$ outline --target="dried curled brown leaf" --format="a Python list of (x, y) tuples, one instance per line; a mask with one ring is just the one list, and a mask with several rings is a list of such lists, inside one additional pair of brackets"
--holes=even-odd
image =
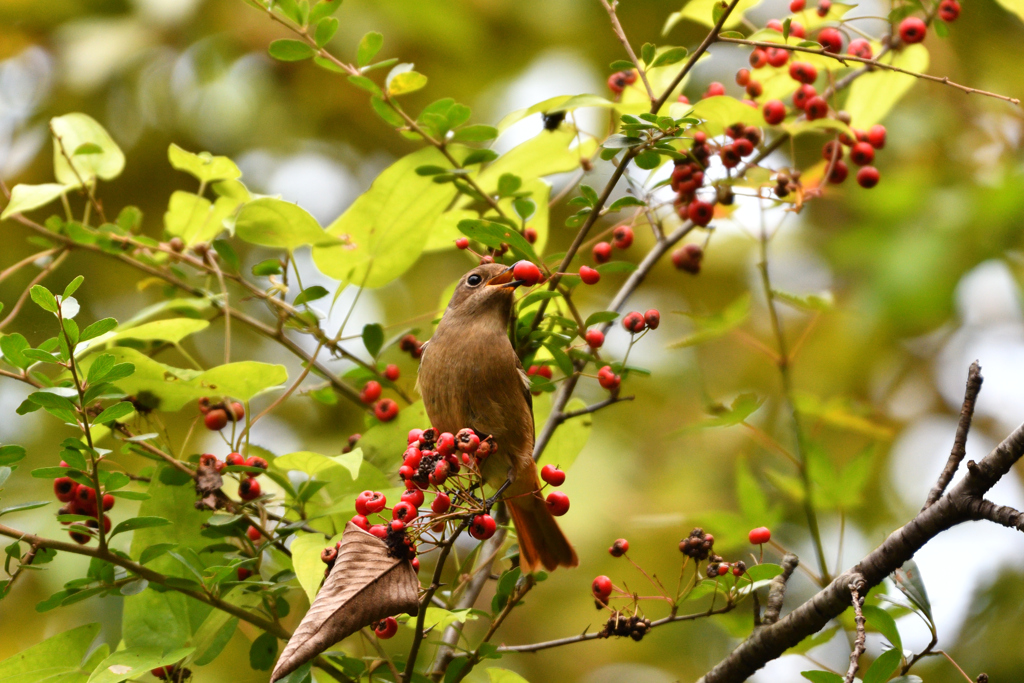
[(334, 566), (306, 614), (286, 646), (272, 674), (271, 683), (285, 676), (349, 635), (388, 616), (404, 613), (417, 615), (419, 582), (409, 561), (390, 557), (385, 542), (364, 531), (350, 522), (346, 527)]
[(200, 464), (197, 470), (195, 487), (198, 498), (195, 505), (197, 509), (217, 510), (221, 506), (218, 496), (223, 482), (221, 474), (213, 467)]

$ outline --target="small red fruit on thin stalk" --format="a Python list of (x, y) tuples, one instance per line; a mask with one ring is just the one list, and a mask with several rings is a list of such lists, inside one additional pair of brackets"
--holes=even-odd
[(590, 285), (596, 284), (600, 279), (600, 273), (596, 270), (587, 266), (581, 266), (579, 270), (579, 276), (584, 283)]
[(907, 17), (900, 23), (899, 30), (899, 34), (902, 41), (909, 44), (913, 44), (922, 42), (926, 35), (927, 27), (923, 20), (917, 17)]
[(239, 485), (239, 496), (242, 500), (249, 501), (255, 499), (260, 495), (261, 491), (260, 485), (255, 479), (247, 478), (242, 481)]
[(382, 422), (388, 422), (392, 420), (398, 415), (399, 409), (397, 403), (391, 399), (382, 399), (375, 404), (374, 409), (375, 417)]
[(375, 380), (370, 380), (364, 386), (362, 391), (360, 394), (360, 400), (365, 404), (371, 404), (375, 402), (380, 398), (382, 391), (382, 387), (380, 383)]
[(388, 380), (392, 382), (397, 381), (400, 376), (400, 370), (398, 366), (393, 364), (388, 364), (383, 373), (384, 377)]
[(226, 411), (222, 409), (212, 409), (204, 416), (204, 423), (207, 428), (212, 431), (218, 431), (222, 429), (227, 425), (228, 419)]
[(628, 553), (629, 545), (628, 540), (621, 538), (615, 541), (609, 549), (609, 553), (614, 557), (622, 557), (627, 551)]
[(589, 347), (593, 349), (597, 349), (604, 345), (605, 335), (598, 329), (589, 329), (585, 335), (585, 339)]
[(556, 491), (549, 494), (546, 499), (546, 506), (553, 516), (561, 516), (567, 513), (570, 506), (570, 502), (567, 495), (560, 491)]
[(557, 487), (563, 484), (566, 479), (566, 473), (555, 466), (548, 464), (543, 467), (541, 471), (541, 477), (543, 481), (552, 486)]
[(386, 617), (385, 619), (380, 621), (374, 629), (376, 636), (380, 639), (389, 639), (396, 635), (398, 628), (397, 620), (393, 617)]
[(751, 544), (758, 545), (764, 544), (769, 542), (771, 538), (771, 531), (766, 527), (759, 527), (750, 531), (748, 535), (748, 539)]

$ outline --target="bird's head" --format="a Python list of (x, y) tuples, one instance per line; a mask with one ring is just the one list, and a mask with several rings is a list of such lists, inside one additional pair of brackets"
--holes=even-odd
[(460, 280), (456, 287), (444, 317), (454, 316), (464, 320), (468, 319), (493, 320), (503, 327), (507, 325), (513, 304), (515, 289), (524, 282), (513, 278), (512, 268), (499, 264), (483, 264), (467, 272)]

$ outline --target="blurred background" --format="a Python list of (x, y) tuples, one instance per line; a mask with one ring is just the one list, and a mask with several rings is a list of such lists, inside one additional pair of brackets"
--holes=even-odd
[[(785, 221), (770, 250), (775, 288), (798, 294), (830, 293), (835, 306), (817, 317), (784, 308), (789, 342), (804, 338), (793, 368), (795, 385), (819, 411), (808, 419), (811, 436), (839, 471), (859, 457), (870, 464), (863, 491), (822, 514), (826, 554), (846, 569), (919, 509), (951, 446), (968, 366), (978, 358), (985, 378), (967, 457), (980, 457), (1024, 419), (1024, 311), (1022, 307), (1024, 192), (1021, 109), (920, 81), (886, 121), (889, 142), (877, 162), (883, 181), (869, 192), (847, 183)], [(325, 225), (338, 216), (387, 164), (415, 149), (370, 111), (365, 94), (311, 63), (285, 64), (267, 58), (266, 45), (286, 32), (240, 0), (0, 0), (0, 175), (7, 184), (51, 182), (52, 159), (46, 122), (51, 116), (82, 110), (103, 123), (127, 154), (126, 173), (101, 189), (105, 206), (138, 205), (145, 214), (144, 233), (159, 238), (169, 193), (195, 185), (166, 162), (168, 143), (233, 157), (250, 189), (298, 202)], [(710, 408), (750, 391), (767, 400), (749, 421), (791, 444), (777, 370), (738, 333), (693, 348), (666, 348), (694, 329), (688, 314), (708, 315), (751, 291), (753, 312), (742, 333), (772, 344), (757, 272), (757, 212), (740, 210), (732, 221), (720, 221), (698, 278), (660, 264), (628, 308), (660, 308), (664, 324), (636, 347), (630, 359), (654, 372), (623, 385), (637, 399), (596, 414), (592, 436), (564, 485), (574, 504), (563, 523), (581, 558), (580, 569), (556, 572), (502, 628), (503, 643), (529, 643), (601, 627), (588, 591), (592, 576), (604, 573), (643, 592), (643, 577), (605, 551), (614, 538), (626, 536), (635, 561), (674, 584), (680, 558), (675, 544), (698, 523), (714, 534), (727, 559), (743, 559), (749, 548), (738, 530), (762, 523), (743, 514), (736, 493), (736, 462), (746, 462), (779, 515), (774, 537), (809, 561), (813, 556), (800, 510), (773, 473), (794, 474), (785, 460), (756, 444), (742, 428), (693, 430)], [(431, 78), (428, 86), (405, 102), (412, 111), (445, 95), (471, 106), (474, 122), (494, 124), (508, 112), (559, 94), (606, 93), (607, 64), (623, 56), (600, 3), (575, 0), (348, 0), (337, 14), (342, 26), (328, 47), (347, 60), (367, 30), (385, 34), (382, 58), (397, 56)], [(993, 681), (1018, 680), (1024, 664), (1018, 629), (1024, 626), (1024, 538), (990, 524), (971, 524), (946, 532), (917, 556), (939, 629), (940, 644), (973, 676), (985, 670)], [(744, 614), (657, 629), (642, 642), (600, 641), (500, 660), (532, 681), (692, 681), (729, 652), (750, 619)], [(931, 73), (984, 89), (1024, 98), (1020, 67), (1024, 24), (991, 0), (969, 2), (946, 40), (930, 34)], [(110, 644), (120, 639), (120, 601), (93, 599), (38, 616), (33, 607), (85, 568), (80, 558), (65, 558), (31, 574), (0, 605), (0, 660), (76, 624), (100, 621)], [(418, 319), (425, 338), (442, 292), (469, 265), (463, 254), (427, 254), (400, 280), (362, 296), (350, 325)], [(362, 414), (344, 401), (329, 407), (298, 397), (261, 424), (254, 441), (278, 454), (302, 449), (337, 454), (349, 434), (362, 430)], [(84, 253), (75, 253), (47, 283), (57, 289), (82, 272), (81, 319), (126, 318), (159, 295), (136, 285), (136, 273)], [(54, 464), (62, 434), (44, 414), (13, 415), (27, 392), (15, 382), (0, 382), (0, 442), (24, 444), (30, 455), (4, 495), (7, 500), (45, 499), (50, 482), (26, 477), (27, 469)], [(696, 46), (705, 29), (685, 21), (662, 39), (663, 21), (679, 1), (623, 2), (620, 17), (632, 42)], [(268, 675), (248, 668), (248, 632), (242, 628), (217, 662), (197, 671), (196, 681), (265, 681)], [(687, 91), (694, 100), (712, 79), (729, 84), (745, 54), (718, 45), (696, 71)], [(235, 356), (284, 363), (293, 377), (300, 370), (294, 358), (243, 329), (233, 344)], [(24, 229), (9, 220), (1, 226), (0, 268), (33, 253)], [(813, 663), (795, 654), (773, 663), (757, 681), (796, 681)], [(13, 326), (36, 344), (52, 334), (48, 315), (29, 306)], [(205, 365), (221, 362), (219, 322), (186, 346)], [(622, 276), (608, 276), (578, 301), (585, 311), (602, 310)], [(842, 636), (811, 652), (816, 661), (844, 669), (849, 645)], [(934, 657), (914, 671), (933, 683), (964, 680), (949, 664)], [(47, 535), (60, 533), (51, 513), (40, 510), (9, 522)], [(992, 492), (998, 503), (1024, 507), (1018, 469)], [(921, 649), (929, 637), (919, 619), (901, 618), (905, 647)], [(0, 285), (0, 300), (12, 304), (34, 273), (28, 269)], [(789, 13), (781, 0), (766, 0), (747, 15), (757, 23)], [(540, 122), (528, 119), (496, 142), (502, 151), (537, 131)], [(336, 288), (303, 253), (306, 283)], [(564, 250), (574, 231), (554, 226), (548, 252)], [(812, 594), (812, 584), (798, 574), (786, 604)], [(406, 386), (411, 390), (416, 367), (395, 352)], [(624, 352), (628, 335), (619, 327), (610, 334), (610, 350)], [(854, 10), (864, 16), (886, 15), (890, 7), (873, 2)], [(636, 259), (652, 238), (640, 231), (627, 258)], [(170, 425), (183, 431), (193, 415), (186, 409)], [(599, 167), (585, 182), (601, 187), (607, 170)], [(345, 291), (334, 313), (346, 311), (355, 292)], [(268, 255), (251, 248), (242, 258), (253, 264)], [(569, 215), (563, 205), (552, 215), (552, 227)], [(740, 517), (723, 535), (713, 524)], [(579, 394), (594, 400), (600, 391), (587, 385)], [(880, 653), (881, 641), (871, 636), (868, 653)]]

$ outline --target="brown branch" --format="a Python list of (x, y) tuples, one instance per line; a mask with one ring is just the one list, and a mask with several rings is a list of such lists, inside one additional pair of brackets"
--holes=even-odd
[(851, 601), (855, 614), (856, 636), (854, 646), (851, 652), (849, 668), (845, 676), (844, 683), (853, 683), (859, 667), (859, 661), (866, 648), (866, 620), (863, 614), (864, 597), (860, 595), (859, 586), (861, 581), (855, 580), (850, 583), (849, 588), (851, 595)]
[(762, 625), (769, 625), (777, 622), (779, 618), (784, 599), (788, 581), (795, 569), (799, 564), (799, 557), (792, 553), (787, 553), (783, 558), (781, 565), (784, 572), (771, 580), (769, 587), (769, 591), (765, 609), (761, 622)]
[(953, 446), (946, 464), (936, 483), (930, 492), (922, 509), (926, 509), (936, 502), (943, 494), (956, 472), (966, 453), (966, 443), (977, 398), (983, 382), (980, 366), (976, 360), (970, 365), (965, 393)]
[(839, 54), (827, 52), (822, 48), (812, 48), (789, 44), (724, 37), (720, 36), (716, 39), (720, 42), (764, 48), (777, 48), (795, 52), (803, 52), (831, 58), (846, 65), (847, 60), (866, 65), (866, 69), (879, 68), (900, 73), (921, 79), (944, 84), (969, 94), (977, 94), (1009, 102), (1015, 105), (1021, 104), (1019, 99), (962, 85), (952, 81), (947, 77), (940, 77), (905, 69), (874, 59), (863, 58), (848, 54)]
[(991, 488), (1024, 454), (1024, 425), (1020, 425), (980, 462), (969, 461), (967, 475), (948, 493), (892, 534), (853, 568), (839, 576), (809, 600), (775, 623), (757, 630), (703, 677), (697, 683), (741, 683), (770, 661), (775, 659), (807, 637), (819, 631), (831, 620), (839, 616), (851, 605), (852, 595), (848, 586), (858, 577), (863, 578), (862, 593), (877, 585), (908, 560), (929, 541), (943, 531), (968, 520), (993, 518), (999, 523), (1018, 528), (1021, 522), (1020, 513), (986, 503), (982, 498)]

